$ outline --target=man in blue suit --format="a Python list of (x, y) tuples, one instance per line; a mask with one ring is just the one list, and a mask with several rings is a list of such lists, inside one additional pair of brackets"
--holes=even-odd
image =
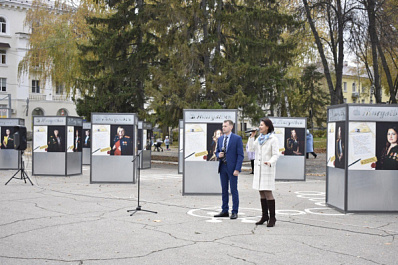
[(238, 182), (238, 176), (241, 170), (242, 164), (244, 158), (242, 137), (232, 133), (234, 123), (230, 120), (223, 121), (223, 135), (218, 140), (216, 155), (219, 160), (219, 164), (218, 171), (220, 176), (222, 191), (222, 211), (213, 217), (229, 217), (229, 207), (228, 205), (229, 201), (228, 184), (229, 184), (232, 196), (233, 207), (232, 208), (231, 219), (235, 219), (238, 217), (239, 197), (237, 186)]

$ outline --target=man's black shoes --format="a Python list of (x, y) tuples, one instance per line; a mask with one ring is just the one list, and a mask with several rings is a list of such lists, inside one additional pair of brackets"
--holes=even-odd
[(218, 214), (213, 216), (216, 217), (229, 217), (229, 213), (227, 212), (221, 212)]
[(237, 219), (238, 218), (238, 214), (236, 213), (232, 213), (230, 219)]

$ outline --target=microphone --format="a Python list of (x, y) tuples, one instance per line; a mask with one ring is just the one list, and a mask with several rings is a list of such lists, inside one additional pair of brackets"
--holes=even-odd
[(226, 165), (227, 164), (226, 153), (225, 147), (222, 147), (221, 151), (225, 154), (224, 155), (221, 159), (222, 162)]
[(251, 129), (246, 131), (245, 132), (245, 133), (249, 133), (254, 132), (259, 130), (257, 129)]

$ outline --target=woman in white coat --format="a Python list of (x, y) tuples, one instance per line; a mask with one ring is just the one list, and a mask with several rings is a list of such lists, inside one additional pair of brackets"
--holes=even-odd
[[(275, 181), (276, 163), (279, 156), (279, 145), (278, 140), (274, 134), (274, 128), (271, 120), (267, 118), (261, 118), (259, 129), (260, 136), (255, 140), (254, 140), (256, 132), (252, 132), (248, 142), (249, 147), (249, 151), (255, 151), (255, 166), (253, 182), (253, 188), (259, 191), (261, 200), (262, 214), (262, 219), (255, 224), (260, 225), (267, 221), (267, 227), (273, 227), (276, 221), (275, 214), (275, 201), (272, 192), (275, 188)], [(270, 214), (268, 217), (268, 209)]]

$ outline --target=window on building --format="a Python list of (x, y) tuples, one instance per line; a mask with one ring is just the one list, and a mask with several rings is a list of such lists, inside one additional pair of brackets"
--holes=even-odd
[(345, 82), (343, 82), (343, 87), (344, 91), (342, 92), (347, 92), (347, 83)]
[(5, 78), (0, 78), (0, 91), (2, 92), (7, 91), (6, 88), (6, 83), (7, 79)]
[(352, 86), (352, 92), (356, 92), (356, 83), (353, 83)]
[(6, 64), (6, 50), (0, 50), (0, 64)]
[(373, 99), (371, 99), (370, 102), (370, 104), (373, 104)]
[(44, 111), (40, 108), (35, 108), (32, 112), (32, 116), (44, 116)]
[(362, 85), (362, 93), (365, 93), (365, 89)]
[(356, 99), (353, 99), (353, 103), (356, 103)]
[(57, 116), (68, 116), (68, 111), (66, 109), (62, 108), (63, 109), (59, 109), (57, 112)]
[(6, 20), (2, 17), (0, 17), (0, 33), (6, 33)]
[(64, 92), (64, 85), (62, 84), (56, 84), (56, 94), (58, 95), (62, 95)]
[(40, 93), (40, 89), (39, 80), (32, 80), (32, 93)]
[(347, 103), (347, 99), (345, 98), (343, 98), (343, 102), (346, 103)]
[(362, 98), (362, 104), (366, 103), (365, 102), (364, 98), (363, 100)]

